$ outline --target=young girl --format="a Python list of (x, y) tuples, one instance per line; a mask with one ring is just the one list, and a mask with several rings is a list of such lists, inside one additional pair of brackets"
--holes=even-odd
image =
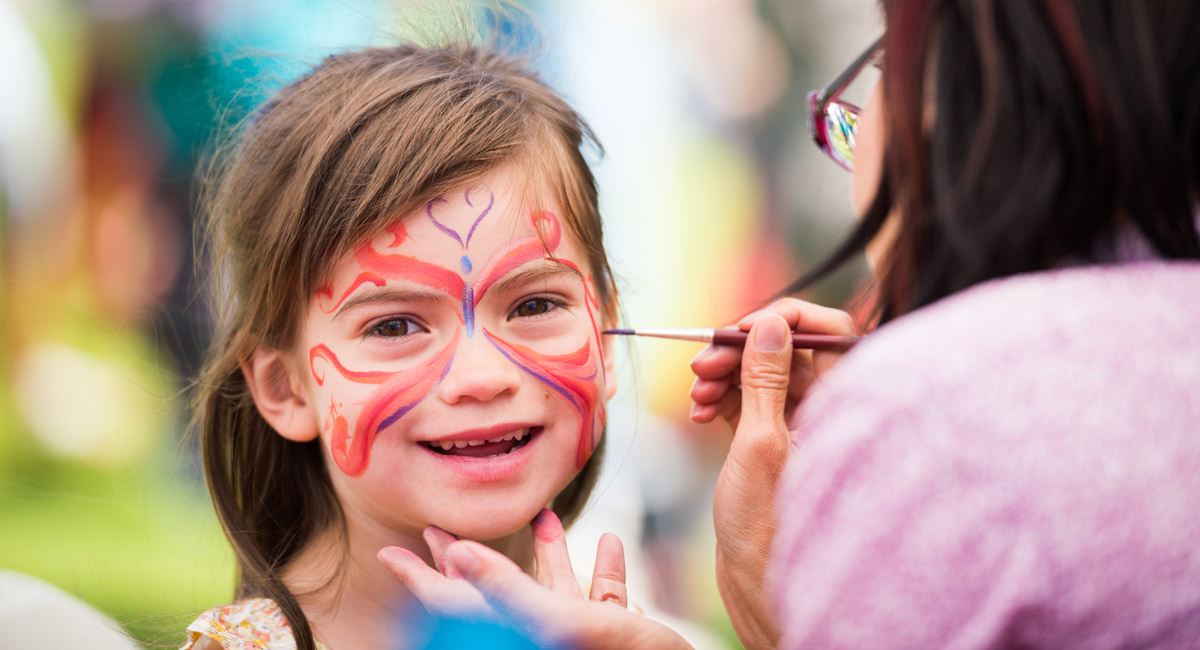
[[(429, 526), (488, 544), (531, 570), (534, 544), (528, 525), (547, 506), (567, 524), (579, 514), (597, 475), (604, 425), (604, 404), (616, 388), (599, 331), (614, 318), (616, 298), (602, 242), (595, 181), (580, 151), (592, 134), (576, 113), (514, 58), (472, 46), (402, 46), (333, 56), (282, 91), (255, 115), (212, 185), (209, 237), (219, 268), (220, 328), (197, 397), (206, 474), (218, 515), (236, 552), (239, 572), (234, 604), (205, 612), (189, 627), (186, 648), (290, 647), (383, 648), (405, 643), (404, 614), (413, 601), (399, 581), (375, 557), (382, 547), (401, 547), (434, 564), (421, 533)], [(558, 525), (549, 513), (537, 518), (547, 530)]]

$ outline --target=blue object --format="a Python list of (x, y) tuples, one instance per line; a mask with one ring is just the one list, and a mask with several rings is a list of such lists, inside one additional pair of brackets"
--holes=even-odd
[(477, 648), (492, 650), (551, 650), (546, 646), (539, 646), (527, 637), (513, 629), (494, 623), (448, 619), (439, 619), (434, 625), (430, 639), (422, 648), (426, 650), (455, 650)]

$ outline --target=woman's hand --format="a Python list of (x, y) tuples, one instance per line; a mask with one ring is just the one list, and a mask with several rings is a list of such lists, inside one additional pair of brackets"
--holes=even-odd
[(552, 512), (544, 509), (532, 523), (537, 579), (531, 578), (506, 556), (476, 542), (456, 540), (452, 535), (432, 526), (424, 533), (439, 569), (433, 569), (409, 551), (395, 547), (383, 548), (378, 557), (431, 613), (437, 616), (492, 619), (514, 627), (542, 646), (626, 650), (643, 647), (691, 648), (683, 639), (666, 627), (628, 611), (623, 550), (619, 538), (609, 533), (600, 538), (589, 598), (585, 599), (571, 567), (561, 524)]
[[(691, 419), (698, 423), (706, 423), (721, 417), (734, 430), (738, 428), (744, 400), (739, 389), (742, 383), (743, 350), (733, 346), (709, 346), (693, 359), (691, 367), (696, 377), (690, 395), (694, 403), (691, 412)], [(748, 331), (762, 318), (774, 315), (782, 318), (790, 331), (815, 334), (856, 335), (853, 319), (846, 312), (791, 298), (784, 298), (763, 309), (747, 315), (736, 324), (739, 330)], [(793, 410), (816, 378), (833, 367), (845, 352), (836, 350), (794, 350), (789, 371), (784, 417), (789, 419)]]
[(748, 648), (774, 648), (780, 634), (771, 614), (767, 558), (775, 531), (774, 490), (790, 451), (788, 422), (797, 403), (818, 376), (836, 364), (842, 353), (835, 351), (792, 350), (791, 332), (854, 335), (853, 322), (847, 313), (794, 299), (784, 299), (739, 321), (738, 328), (752, 332), (744, 349), (725, 346), (708, 347), (691, 364), (697, 377), (691, 392), (693, 422), (708, 422), (720, 416), (736, 431), (730, 449), (719, 476), (714, 497), (714, 524), (717, 542), (717, 584), (739, 640)]

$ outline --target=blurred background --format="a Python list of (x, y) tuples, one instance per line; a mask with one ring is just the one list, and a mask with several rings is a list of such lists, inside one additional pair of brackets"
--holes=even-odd
[[(23, 574), (51, 583), (117, 621), (137, 643), (179, 646), (184, 626), (202, 609), (231, 601), (234, 574), (231, 553), (212, 514), (188, 428), (187, 387), (202, 357), (211, 324), (193, 253), (197, 165), (229, 124), (329, 52), (393, 42), (437, 3), (385, 0), (0, 0), (0, 463), (0, 571), (0, 601), (20, 597), (8, 576)], [(590, 122), (606, 151), (595, 158), (607, 238), (628, 327), (712, 326), (729, 323), (762, 303), (823, 256), (852, 225), (849, 176), (810, 144), (803, 97), (840, 71), (881, 29), (874, 0), (526, 0), (542, 34), (527, 39), (541, 44), (540, 70)], [(640, 340), (620, 350), (620, 390), (610, 409), (606, 469), (593, 502), (571, 535), (575, 561), (585, 568), (600, 531), (618, 531), (630, 555), (632, 600), (679, 626), (701, 647), (737, 647), (712, 580), (711, 491), (730, 436), (722, 425), (698, 427), (688, 422), (689, 361), (700, 345)], [(837, 274), (804, 297), (846, 307), (866, 273), (861, 265)]]

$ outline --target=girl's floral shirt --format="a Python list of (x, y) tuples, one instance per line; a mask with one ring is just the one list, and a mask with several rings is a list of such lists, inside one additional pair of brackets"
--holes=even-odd
[[(267, 598), (246, 599), (235, 604), (213, 608), (201, 614), (187, 629), (188, 638), (180, 650), (191, 650), (202, 637), (214, 639), (224, 650), (295, 650), (295, 641), (285, 617), (274, 601)], [(318, 641), (315, 646), (320, 650), (329, 650)]]

